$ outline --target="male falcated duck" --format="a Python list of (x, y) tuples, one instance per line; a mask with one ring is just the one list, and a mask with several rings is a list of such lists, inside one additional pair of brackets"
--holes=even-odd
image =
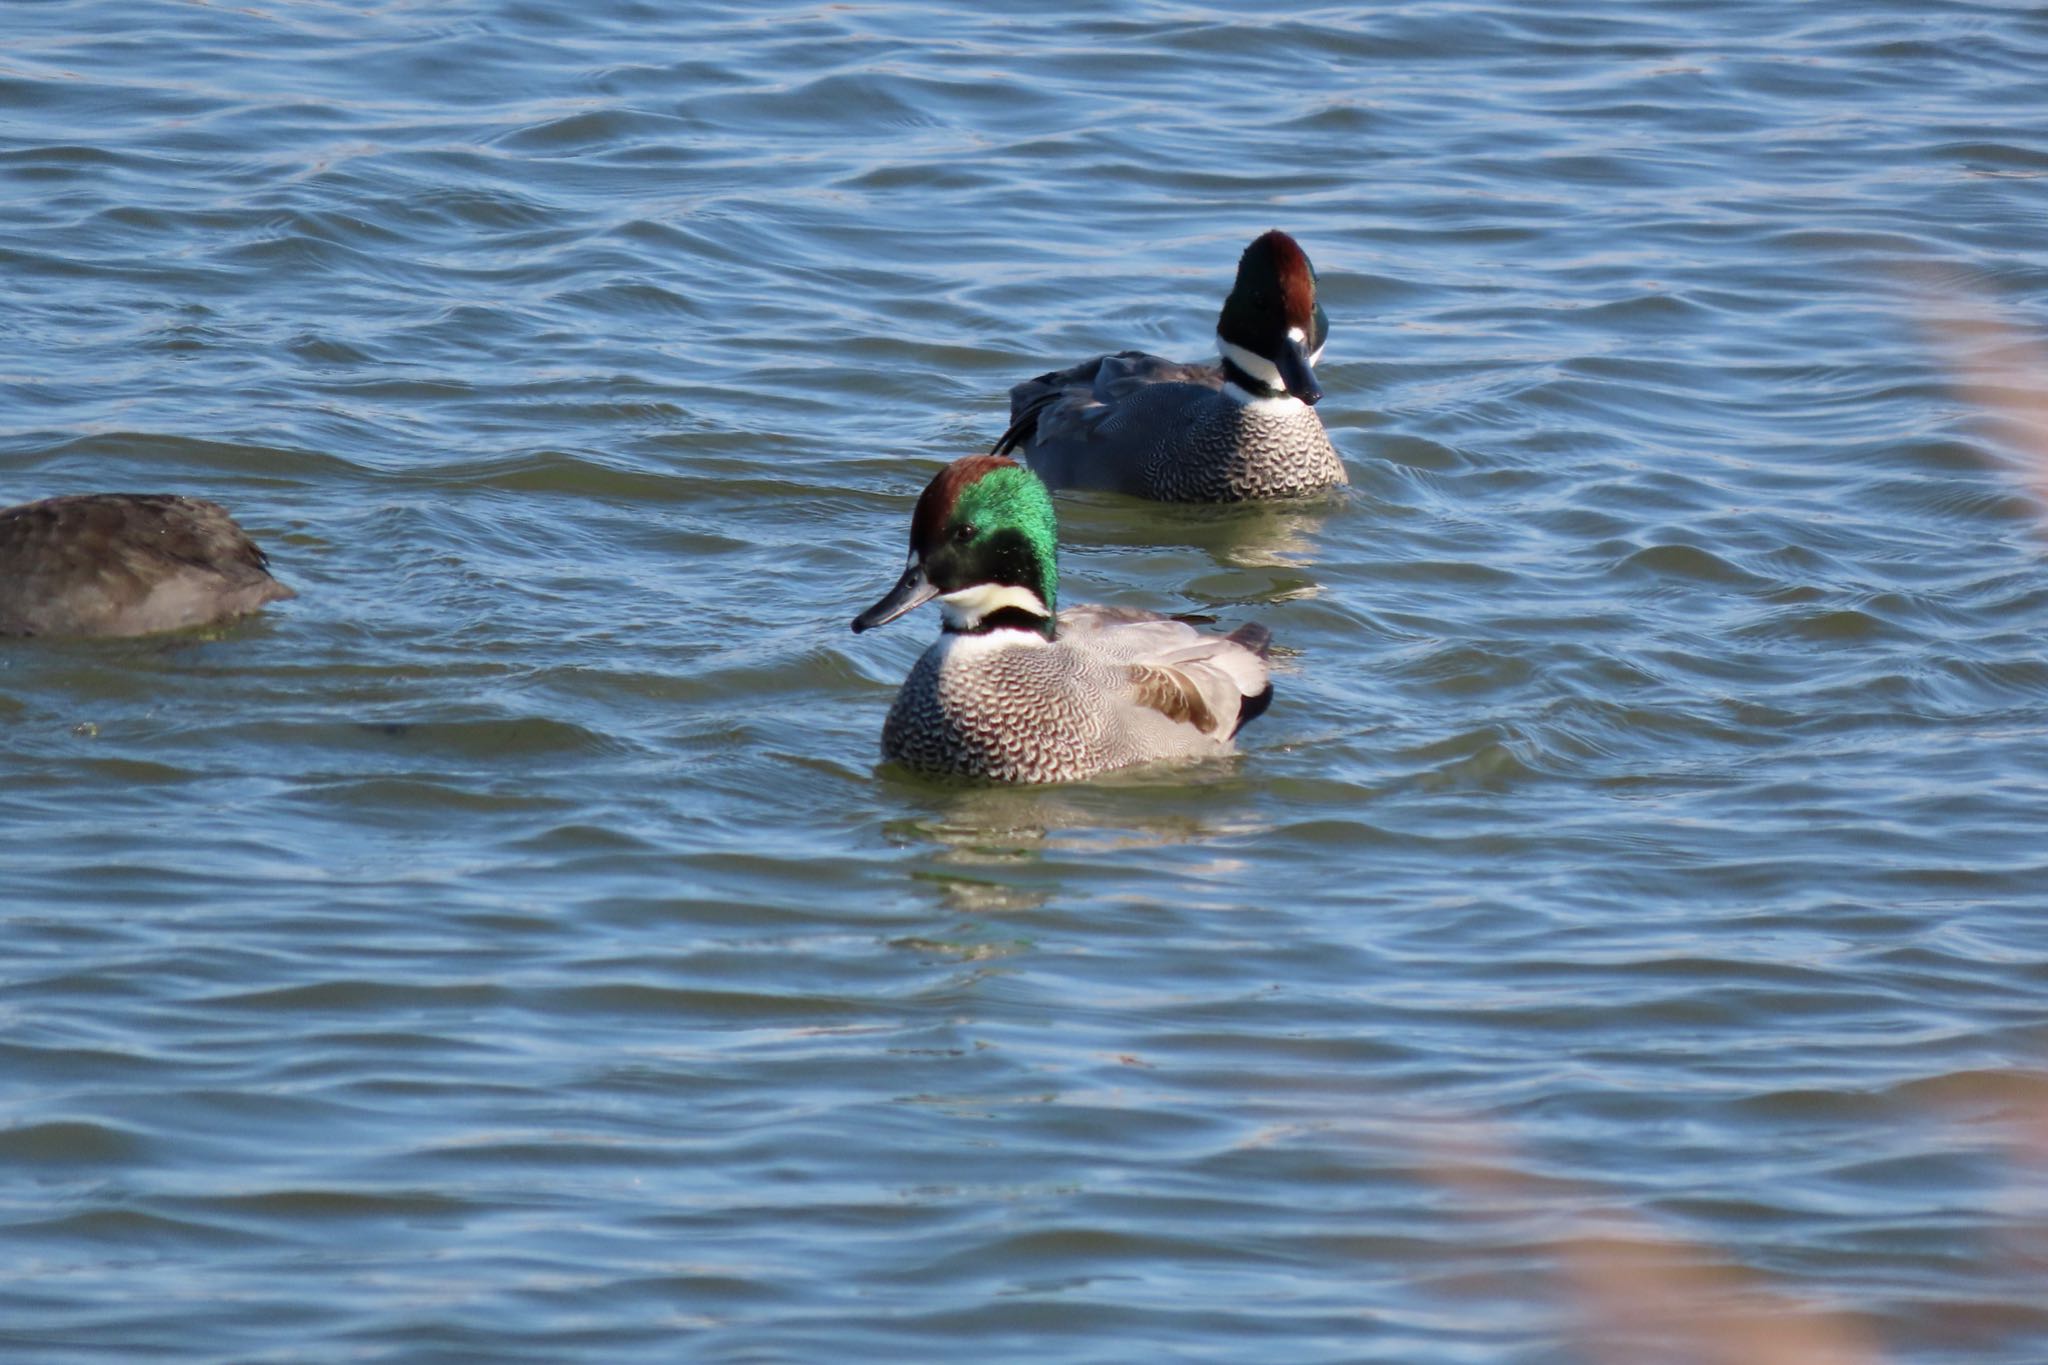
[(1241, 725), (1263, 712), (1272, 697), (1264, 655), (1269, 633), (1251, 624), (1224, 635), (1201, 632), (1182, 620), (1129, 609), (1078, 605), (1056, 613), (1055, 513), (1046, 487), (1031, 471), (1006, 458), (974, 455), (951, 463), (930, 482), (914, 508), (908, 566), (891, 593), (852, 622), (856, 633), (885, 623), (936, 597), (944, 633), (917, 661), (890, 710), (882, 735), (884, 756), (922, 772), (1022, 783), (1062, 782), (1141, 763), (1227, 754)]
[(131, 636), (211, 624), (247, 613), (296, 594), (269, 575), (266, 556), (219, 505), (195, 498), (162, 494), (88, 494), (56, 497), (0, 510), (0, 636)]
[(1288, 234), (1273, 229), (1246, 248), (1217, 323), (1219, 361), (1182, 364), (1133, 350), (1099, 356), (1018, 384), (1011, 390), (1011, 424), (992, 450), (997, 456), (1015, 452), (1054, 487), (1107, 490), (1165, 501), (1218, 502), (1302, 496), (1349, 481), (1313, 406), (1323, 396), (1312, 371), (1327, 338), (1327, 319), (1316, 298), (1316, 276), (1305, 253)]

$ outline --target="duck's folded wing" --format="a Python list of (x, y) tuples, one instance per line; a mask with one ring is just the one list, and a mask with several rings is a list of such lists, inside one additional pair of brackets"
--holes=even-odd
[(1063, 639), (1126, 666), (1135, 702), (1222, 739), (1264, 710), (1272, 688), (1263, 654), (1269, 637), (1264, 628), (1248, 624), (1227, 635), (1208, 633), (1178, 619), (1124, 608), (1084, 605), (1061, 612), (1058, 625)]
[(1134, 350), (1093, 357), (1065, 369), (1053, 371), (1015, 385), (1011, 391), (1010, 425), (990, 451), (997, 455), (1026, 451), (1038, 446), (1086, 443), (1115, 408), (1149, 386), (1160, 384), (1193, 384), (1220, 390), (1223, 379), (1219, 365), (1177, 362)]
[[(1128, 673), (1133, 701), (1176, 722), (1191, 725), (1204, 735), (1215, 735), (1219, 727), (1216, 714), (1196, 680), (1179, 669), (1163, 666), (1139, 664), (1129, 666)], [(1242, 699), (1232, 696), (1233, 705)]]

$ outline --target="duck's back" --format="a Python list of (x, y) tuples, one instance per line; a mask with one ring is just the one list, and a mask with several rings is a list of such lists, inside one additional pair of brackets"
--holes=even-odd
[(269, 575), (266, 557), (220, 505), (179, 495), (89, 494), (59, 497), (0, 510), (0, 635), (126, 636), (198, 626), (243, 614), (295, 594)]
[(1042, 479), (1057, 487), (1107, 490), (1170, 501), (1225, 501), (1292, 496), (1347, 482), (1343, 468), (1313, 408), (1295, 401), (1242, 403), (1225, 392), (1221, 366), (1175, 362), (1135, 350), (1101, 356), (1018, 384), (1011, 390), (1011, 425), (996, 450), (1016, 449)]

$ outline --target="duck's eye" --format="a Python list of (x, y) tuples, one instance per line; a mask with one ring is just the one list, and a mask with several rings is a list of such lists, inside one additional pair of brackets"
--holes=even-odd
[(978, 532), (972, 523), (963, 523), (954, 530), (954, 540), (962, 545), (972, 541)]

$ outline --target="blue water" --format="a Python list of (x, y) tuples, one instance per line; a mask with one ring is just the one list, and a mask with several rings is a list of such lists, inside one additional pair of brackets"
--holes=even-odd
[[(7, 6), (0, 88), (0, 502), (95, 489), (193, 492), (230, 505), (301, 597), (212, 636), (0, 648), (0, 1353), (10, 1361), (1143, 1360), (2039, 1365), (2048, 1349), (2048, 379), (2048, 13), (2009, 4), (1565, 4), (1231, 9), (1128, 0), (1017, 10), (925, 4), (203, 4), (83, 0)], [(1327, 503), (1214, 510), (1062, 496), (1063, 594), (1265, 624), (1276, 638), (1277, 700), (1230, 763), (1034, 792), (945, 787), (877, 768), (881, 717), (934, 620), (853, 638), (846, 623), (895, 579), (914, 497), (937, 466), (996, 437), (1011, 382), (1107, 348), (1202, 358), (1239, 250), (1275, 225), (1309, 250), (1332, 324), (1321, 409), (1354, 483)]]

